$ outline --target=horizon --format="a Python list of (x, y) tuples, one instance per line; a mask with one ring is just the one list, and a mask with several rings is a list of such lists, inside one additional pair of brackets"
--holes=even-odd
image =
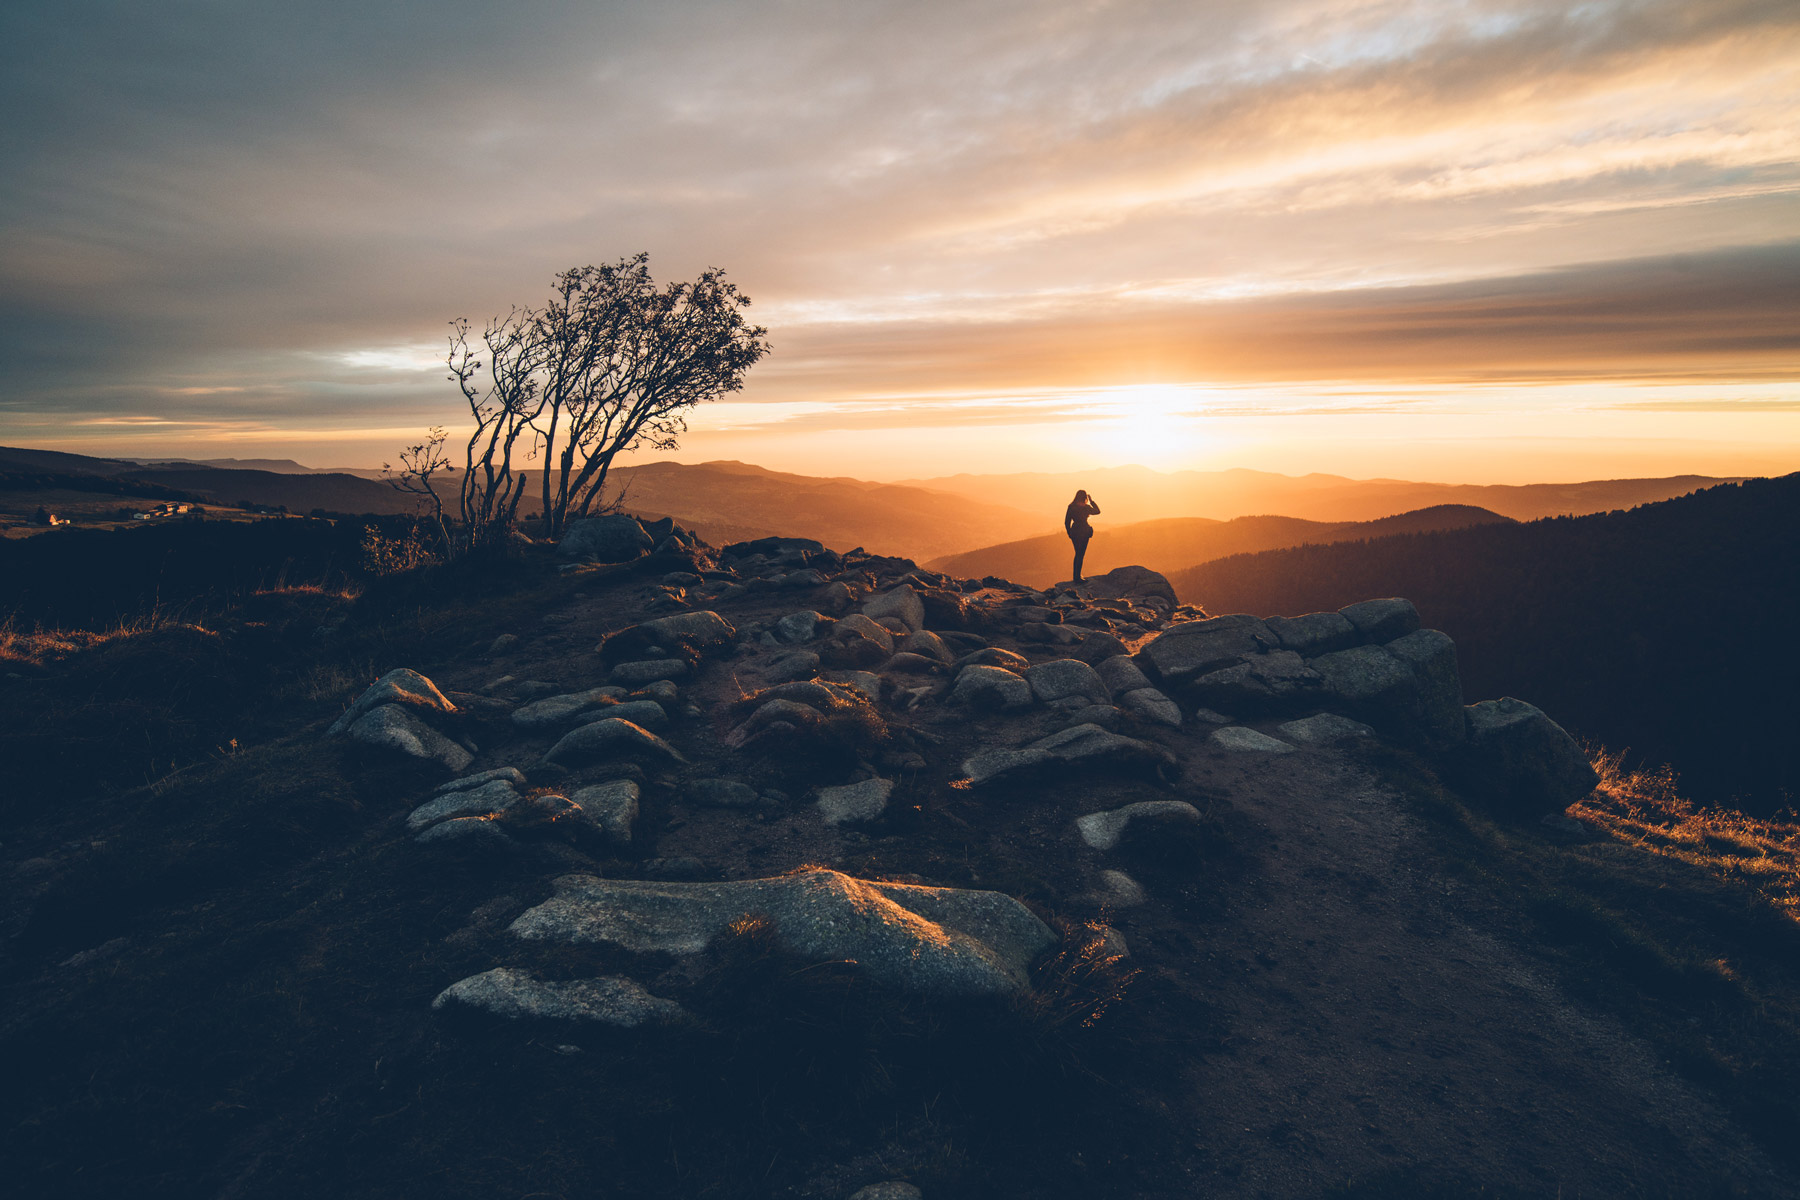
[(379, 465), (433, 426), (467, 420), (440, 357), (448, 322), (543, 302), (555, 271), (645, 251), (661, 283), (722, 266), (775, 346), (738, 392), (694, 410), (678, 457), (875, 480), (1146, 466), (1491, 484), (1655, 477), (1783, 475), (1800, 462), (1800, 10), (1759, 0), (1554, 5), (1534, 2), (1235, 3), (1208, 10), (1137, 0), (1077, 13), (1000, 3), (758, 13), (677, 4), (514, 14), (472, 6), (425, 26), (399, 12), (157, 13), (76, 4), (9, 9), (2, 89), (17, 120), (0, 150), (0, 300), (15, 319), (0, 326), (0, 443), (128, 457), (259, 457)]

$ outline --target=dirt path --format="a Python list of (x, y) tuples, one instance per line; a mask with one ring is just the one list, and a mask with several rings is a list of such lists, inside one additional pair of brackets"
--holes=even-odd
[(1571, 1198), (1719, 1194), (1788, 1196), (1800, 1189), (1748, 1141), (1716, 1104), (1673, 1075), (1650, 1049), (1607, 1018), (1580, 1009), (1519, 952), (1466, 924), (1457, 889), (1430, 869), (1420, 829), (1393, 793), (1340, 755), (1317, 752), (1204, 760), (1207, 781), (1266, 834), (1265, 850), (1229, 915), (1215, 927), (1202, 969), (1210, 999), (1229, 1015), (1229, 1046), (1192, 1070), (1199, 1195), (1297, 1197), (1352, 1180), (1448, 1177), (1500, 1190)]

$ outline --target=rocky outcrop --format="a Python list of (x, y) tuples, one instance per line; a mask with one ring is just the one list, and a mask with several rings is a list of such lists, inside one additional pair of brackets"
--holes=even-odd
[(1525, 818), (1558, 813), (1593, 790), (1600, 781), (1586, 754), (1565, 730), (1532, 704), (1511, 697), (1474, 704), (1465, 710), (1468, 738), (1458, 757), (1462, 784), (1508, 812)]
[(513, 923), (510, 932), (523, 939), (614, 944), (633, 951), (689, 955), (698, 953), (731, 924), (749, 913), (765, 919), (785, 948), (807, 959), (858, 962), (873, 981), (902, 990), (942, 995), (998, 994), (1026, 990), (1031, 961), (1055, 941), (1054, 933), (1014, 899), (999, 893), (868, 881), (822, 868), (781, 877), (729, 883), (677, 883), (605, 880), (585, 875), (558, 878), (554, 898), (529, 910)]
[(427, 677), (406, 668), (398, 668), (385, 674), (361, 694), (328, 729), (328, 735), (341, 735), (365, 744), (391, 750), (419, 760), (434, 763), (451, 772), (461, 772), (473, 759), (472, 751), (428, 722), (431, 717), (455, 716), (458, 710)]

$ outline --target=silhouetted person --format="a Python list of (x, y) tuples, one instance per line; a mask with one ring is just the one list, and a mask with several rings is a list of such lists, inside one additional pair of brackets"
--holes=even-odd
[(1065, 512), (1065, 531), (1073, 544), (1074, 551), (1073, 568), (1073, 582), (1083, 583), (1082, 574), (1083, 563), (1088, 543), (1094, 533), (1088, 521), (1089, 516), (1099, 514), (1101, 510), (1085, 490), (1078, 490)]

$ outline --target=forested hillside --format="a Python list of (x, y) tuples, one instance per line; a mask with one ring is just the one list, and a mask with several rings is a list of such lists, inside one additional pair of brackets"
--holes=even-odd
[(1800, 590), (1800, 474), (1727, 485), (1626, 511), (1279, 550), (1219, 559), (1171, 576), (1180, 598), (1218, 613), (1294, 614), (1332, 609), (1378, 593), (1414, 600), (1426, 624), (1448, 632), (1458, 643), (1467, 695), (1529, 697), (1575, 731), (1654, 762), (1672, 762), (1695, 797), (1722, 802), (1736, 796), (1762, 812), (1784, 807), (1800, 790), (1800, 739), (1795, 738), (1795, 680), (1800, 677), (1800, 644), (1784, 630)]

